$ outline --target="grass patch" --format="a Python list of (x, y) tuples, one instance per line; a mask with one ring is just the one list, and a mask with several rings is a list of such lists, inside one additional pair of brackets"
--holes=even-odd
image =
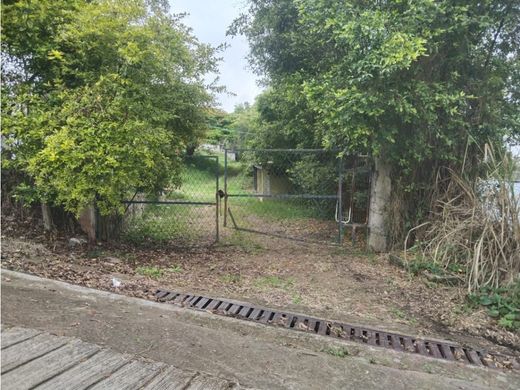
[(259, 244), (248, 234), (234, 230), (232, 235), (226, 239), (226, 243), (233, 246), (237, 247), (241, 249), (245, 252), (249, 254), (258, 254), (262, 252), (265, 248)]
[(196, 229), (193, 229), (193, 224), (200, 221), (201, 216), (197, 209), (191, 206), (173, 205), (153, 205), (147, 205), (141, 214), (126, 219), (123, 234), (123, 240), (136, 244), (143, 244), (148, 242), (159, 243), (166, 243), (173, 240), (196, 240)]
[(173, 265), (167, 269), (168, 272), (177, 273), (182, 273), (183, 271), (182, 267), (178, 265)]
[[(320, 208), (315, 207), (306, 200), (294, 199), (270, 199), (266, 198), (262, 200), (258, 198), (242, 198), (238, 200), (232, 199), (228, 204), (232, 207), (236, 205), (237, 214), (242, 214), (238, 211), (243, 209), (243, 213), (250, 213), (262, 217), (280, 220), (322, 219), (325, 217), (322, 213)], [(331, 215), (327, 216), (330, 220)]]
[(400, 319), (406, 319), (407, 317), (406, 313), (401, 310), (397, 308), (392, 308), (391, 311), (392, 314), (396, 317)]
[(255, 282), (255, 286), (262, 288), (276, 288), (284, 290), (288, 289), (294, 285), (294, 280), (291, 278), (284, 279), (280, 277), (275, 275), (276, 276), (268, 276), (257, 278)]
[(138, 267), (135, 272), (141, 275), (147, 276), (151, 278), (157, 279), (163, 276), (163, 270), (157, 267)]
[(302, 298), (300, 294), (298, 293), (296, 293), (292, 295), (292, 303), (294, 304), (298, 304), (302, 303)]
[(221, 276), (220, 279), (223, 282), (227, 284), (236, 284), (240, 282), (241, 280), (241, 276), (237, 274), (228, 274)]
[(324, 352), (332, 356), (343, 358), (349, 356), (349, 352), (347, 348), (343, 347), (328, 347), (321, 350)]
[(391, 309), (391, 313), (397, 318), (407, 322), (408, 323), (412, 325), (416, 325), (417, 324), (417, 320), (398, 308), (395, 308), (395, 307)]

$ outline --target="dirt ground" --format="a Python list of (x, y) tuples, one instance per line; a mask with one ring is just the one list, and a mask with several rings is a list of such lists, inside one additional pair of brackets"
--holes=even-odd
[[(387, 257), (367, 253), (347, 243), (341, 247), (333, 245), (308, 243), (225, 229), (221, 243), (206, 247), (186, 249), (164, 248), (137, 248), (130, 245), (101, 243), (95, 246), (83, 244), (71, 248), (68, 244), (69, 237), (46, 237), (31, 229), (15, 228), (5, 219), (2, 235), (2, 267), (95, 288), (138, 297), (153, 299), (153, 291), (158, 287), (183, 292), (192, 292), (217, 297), (226, 297), (337, 320), (418, 335), (448, 339), (472, 346), (520, 355), (520, 335), (501, 328), (482, 310), (470, 309), (465, 300), (465, 289), (436, 284), (420, 276), (414, 276), (389, 262)], [(122, 283), (118, 288), (113, 285), (114, 278)]]

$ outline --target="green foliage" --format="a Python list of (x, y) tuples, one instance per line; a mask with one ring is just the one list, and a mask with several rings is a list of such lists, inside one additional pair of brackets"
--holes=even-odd
[(497, 288), (483, 287), (475, 294), (470, 294), (468, 297), (469, 302), (474, 306), (480, 305), (485, 307), (489, 316), (497, 319), (499, 325), (511, 330), (516, 330), (520, 329), (520, 282), (517, 282), (506, 288)]
[(177, 273), (181, 273), (183, 272), (183, 268), (181, 266), (177, 265), (173, 265), (167, 269), (168, 272)]
[(35, 190), (28, 200), (41, 200), (61, 206), (77, 214), (88, 204), (95, 204), (103, 215), (122, 211), (120, 201), (136, 189), (152, 193), (169, 181), (178, 179), (180, 164), (178, 156), (184, 149), (202, 136), (205, 128), (205, 110), (212, 99), (204, 87), (202, 77), (206, 72), (215, 70), (215, 50), (198, 42), (179, 18), (170, 15), (165, 2), (159, 0), (91, 1), (3, 1), (2, 49), (4, 82), (2, 86), (2, 132), (6, 152), (2, 155), (4, 168), (25, 172), (30, 179), (24, 186), (34, 186)]
[(338, 174), (337, 163), (336, 159), (329, 154), (325, 156), (312, 154), (303, 155), (286, 169), (287, 174), (293, 184), (303, 193), (329, 195), (337, 191)]
[(324, 352), (328, 354), (336, 357), (343, 358), (349, 356), (349, 352), (347, 348), (343, 347), (327, 347), (322, 350), (322, 352)]
[(221, 110), (215, 109), (210, 109), (207, 114), (207, 118), (209, 130), (206, 137), (207, 142), (211, 144), (217, 145), (225, 143), (230, 139), (234, 138), (234, 135), (231, 130), (230, 127), (232, 121), (229, 114)]
[(141, 275), (147, 276), (154, 279), (157, 279), (163, 276), (163, 270), (157, 267), (146, 267), (142, 266), (144, 267), (138, 267), (135, 272)]
[(207, 118), (209, 130), (207, 134), (206, 141), (215, 145), (223, 145), (229, 148), (243, 148), (247, 146), (247, 143), (257, 130), (258, 123), (258, 114), (256, 106), (251, 106), (247, 103), (237, 105), (232, 113), (227, 113), (221, 110), (215, 109), (208, 110)]
[[(518, 106), (518, 100), (508, 98), (507, 92), (518, 87), (508, 84), (508, 79), (518, 68), (518, 35), (519, 7), (510, 2), (476, 4), (472, 2), (447, 0), (435, 3), (429, 0), (415, 2), (401, 1), (380, 2), (311, 0), (286, 0), (275, 2), (256, 0), (251, 2), (250, 13), (237, 21), (231, 30), (245, 32), (252, 46), (252, 61), (259, 71), (267, 75), (275, 87), (286, 92), (281, 96), (277, 93), (269, 107), (295, 103), (302, 99), (295, 114), (281, 122), (287, 122), (306, 111), (312, 111), (320, 128), (319, 141), (326, 146), (342, 145), (353, 151), (367, 151), (387, 154), (406, 169), (412, 162), (434, 157), (433, 153), (441, 153), (442, 160), (456, 158), (454, 146), (464, 145), (467, 137), (460, 130), (466, 129), (479, 137), (483, 135), (496, 139), (519, 119), (513, 115), (501, 115)], [(272, 123), (272, 110), (262, 115)]]
[(459, 273), (464, 272), (463, 268), (459, 264), (453, 263), (449, 264), (446, 269), (438, 264), (421, 258), (416, 258), (418, 259), (413, 260), (408, 263), (408, 271), (416, 275), (424, 271), (428, 271), (433, 274), (441, 276), (450, 273)]
[(257, 287), (270, 288), (276, 288), (284, 290), (288, 289), (294, 285), (294, 280), (291, 278), (284, 279), (276, 275), (272, 276), (260, 277), (256, 279), (255, 284)]
[(248, 212), (261, 218), (272, 219), (281, 221), (286, 220), (313, 219), (330, 218), (330, 208), (335, 206), (329, 201), (329, 207), (325, 208), (323, 202), (327, 206), (326, 202), (308, 200), (290, 199), (265, 199), (261, 200), (253, 198), (240, 201), (240, 206), (244, 207)]
[(164, 276), (165, 272), (176, 273), (182, 273), (184, 269), (178, 265), (174, 265), (166, 269), (164, 269), (154, 266), (143, 266), (136, 268), (135, 272), (141, 275), (147, 276), (154, 279), (158, 279)]
[(249, 140), (254, 136), (258, 130), (258, 113), (256, 105), (251, 106), (247, 103), (236, 105), (234, 111), (230, 115), (231, 122), (230, 127), (233, 133), (233, 137), (227, 140), (227, 147), (242, 148), (248, 147)]
[(241, 276), (238, 274), (225, 274), (227, 275), (223, 275), (220, 279), (223, 280), (221, 281), (227, 284), (236, 284), (240, 283), (241, 279)]
[(292, 296), (292, 300), (291, 298), (292, 303), (296, 305), (301, 304), (303, 300), (301, 295), (298, 293), (293, 293)]
[(244, 33), (250, 42), (252, 65), (271, 87), (257, 100), (260, 127), (253, 144), (262, 147), (310, 147), (321, 146), (344, 149), (351, 154), (371, 154), (392, 164), (395, 195), (399, 205), (397, 216), (404, 218), (400, 224), (410, 228), (427, 215), (432, 184), (440, 166), (459, 168), (465, 160), (466, 168), (476, 166), (480, 146), (487, 142), (501, 146), (505, 138), (518, 138), (520, 126), (520, 29), (520, 4), (512, 1), (430, 0), (409, 1), (313, 0), (249, 0), (249, 10), (231, 25), (230, 34)]
[(142, 213), (128, 218), (125, 221), (122, 238), (127, 241), (136, 244), (165, 244), (169, 242), (195, 239), (197, 232), (189, 228), (200, 216), (196, 211), (189, 207), (170, 205), (147, 205)]

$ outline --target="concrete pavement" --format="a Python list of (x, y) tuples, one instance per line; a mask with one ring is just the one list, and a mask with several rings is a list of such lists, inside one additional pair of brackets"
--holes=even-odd
[(271, 327), (177, 307), (86, 288), (10, 271), (2, 270), (2, 324), (36, 329), (61, 336), (74, 337), (86, 342), (106, 347), (120, 353), (135, 355), (184, 370), (196, 371), (247, 387), (270, 389), (469, 389), (520, 389), (520, 374), (472, 366), (337, 340), (306, 333)]

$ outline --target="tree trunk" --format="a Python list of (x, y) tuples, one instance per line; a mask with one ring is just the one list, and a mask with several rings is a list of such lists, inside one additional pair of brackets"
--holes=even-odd
[(377, 252), (384, 252), (388, 250), (388, 242), (387, 219), (389, 205), (391, 193), (390, 165), (380, 157), (375, 157), (375, 169), (373, 173), (371, 185), (370, 205), (368, 226), (369, 228), (369, 235), (368, 242), (369, 248)]
[(41, 203), (41, 208), (44, 227), (45, 232), (46, 231), (53, 231), (54, 229), (54, 225), (51, 210), (48, 204), (46, 203)]
[[(123, 220), (122, 216), (117, 215), (101, 216), (98, 212), (97, 217), (97, 239), (104, 241), (109, 241), (114, 239), (118, 237), (121, 231)], [(131, 205), (134, 206), (143, 206), (141, 205)]]
[(96, 213), (95, 208), (92, 204), (83, 210), (80, 215), (79, 219), (79, 223), (83, 232), (87, 234), (88, 240), (90, 244), (96, 243)]

